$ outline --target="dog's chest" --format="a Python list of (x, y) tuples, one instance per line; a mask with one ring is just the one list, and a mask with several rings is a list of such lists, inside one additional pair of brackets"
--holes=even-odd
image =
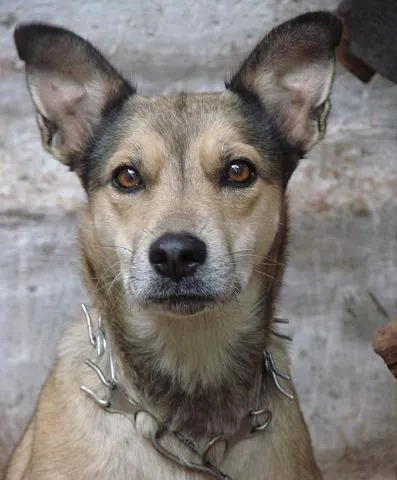
[[(183, 467), (167, 459), (155, 450), (149, 438), (153, 427), (149, 421), (139, 420), (136, 427), (128, 420), (120, 415), (103, 412), (105, 416), (97, 423), (96, 434), (91, 436), (90, 455), (86, 462), (86, 471), (83, 477), (88, 480), (92, 479), (107, 480), (113, 478), (119, 480), (202, 480), (207, 477)], [(231, 480), (262, 479), (263, 473), (266, 469), (266, 448), (265, 444), (267, 432), (240, 442), (224, 455), (220, 454), (214, 463), (224, 473), (230, 476)], [(183, 457), (187, 453), (180, 442), (167, 438), (164, 445), (178, 456)], [(191, 457), (192, 460), (199, 461), (198, 457)]]
[[(132, 439), (124, 438), (119, 442), (120, 448), (115, 447), (98, 458), (96, 462), (98, 466), (93, 469), (90, 467), (92, 478), (107, 480), (114, 477), (120, 480), (202, 480), (207, 477), (178, 465), (160, 455), (146, 439), (136, 437)], [(264, 445), (260, 440), (252, 439), (235, 446), (217, 466), (222, 472), (229, 475), (232, 480), (261, 479), (266, 468), (264, 460)]]

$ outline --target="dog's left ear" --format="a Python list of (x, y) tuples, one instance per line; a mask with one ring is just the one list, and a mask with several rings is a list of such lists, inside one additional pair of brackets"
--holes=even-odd
[(248, 95), (257, 99), (266, 113), (273, 121), (292, 146), (302, 155), (324, 136), (327, 116), (330, 104), (329, 97), (334, 75), (334, 52), (340, 40), (342, 29), (340, 21), (328, 12), (314, 12), (299, 16), (273, 29), (256, 47), (242, 65), (238, 72), (227, 85), (228, 89), (238, 94), (242, 99)]

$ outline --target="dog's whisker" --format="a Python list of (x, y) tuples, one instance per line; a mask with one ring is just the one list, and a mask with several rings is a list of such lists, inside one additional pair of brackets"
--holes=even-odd
[(101, 277), (105, 278), (107, 275), (111, 275), (114, 268), (118, 266), (121, 267), (125, 262), (125, 260), (121, 259), (118, 260), (108, 265), (101, 274), (100, 277), (103, 278)]
[(138, 229), (145, 233), (148, 233), (154, 240), (156, 237), (155, 233), (150, 230), (150, 229), (146, 227), (142, 227), (141, 225), (136, 225)]
[(268, 273), (258, 269), (252, 269), (252, 272), (260, 275), (264, 277), (268, 278), (272, 280), (276, 280), (274, 279), (276, 278)]
[(106, 290), (106, 295), (109, 296), (114, 286), (118, 281), (120, 279), (120, 275), (119, 274), (115, 276), (111, 281), (104, 285), (104, 289)]
[(276, 265), (285, 266), (285, 263), (281, 262), (280, 261), (266, 255), (265, 256), (253, 253), (251, 250), (247, 249), (248, 250), (241, 250), (229, 252), (225, 254), (222, 260), (225, 261), (228, 257), (233, 256), (235, 256), (239, 258), (237, 259), (244, 258), (258, 258), (262, 259), (262, 260), (261, 264), (264, 265), (268, 266), (272, 266)]
[(199, 231), (198, 234), (200, 236), (207, 226), (209, 222), (207, 221)]
[(101, 247), (105, 248), (122, 249), (127, 251), (132, 254), (134, 254), (134, 251), (131, 249), (127, 247), (118, 245), (107, 245), (101, 244)]
[(287, 266), (286, 265), (285, 263), (278, 260), (272, 257), (267, 256), (266, 255), (264, 259), (271, 262), (271, 264), (279, 265), (283, 267)]

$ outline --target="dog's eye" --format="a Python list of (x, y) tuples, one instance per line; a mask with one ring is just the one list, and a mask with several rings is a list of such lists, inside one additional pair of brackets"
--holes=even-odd
[(115, 169), (113, 173), (112, 182), (113, 186), (120, 190), (124, 192), (130, 192), (135, 190), (143, 185), (142, 179), (137, 169), (127, 165), (122, 165)]
[(257, 176), (256, 170), (253, 164), (249, 160), (245, 159), (239, 159), (237, 160), (232, 160), (227, 164), (223, 174), (222, 183), (224, 186), (241, 187), (246, 187), (252, 184), (256, 180)]

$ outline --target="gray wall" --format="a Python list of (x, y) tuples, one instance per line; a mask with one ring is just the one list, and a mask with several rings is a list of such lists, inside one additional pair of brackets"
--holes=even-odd
[[(85, 299), (78, 277), (75, 242), (75, 211), (84, 199), (82, 191), (73, 175), (41, 150), (30, 101), (25, 87), (22, 66), (15, 54), (12, 43), (12, 31), (16, 22), (31, 20), (51, 21), (69, 27), (92, 40), (128, 76), (133, 74), (145, 93), (183, 89), (202, 90), (221, 87), (225, 72), (235, 67), (264, 32), (276, 23), (307, 10), (320, 8), (333, 9), (338, 1), (232, 0), (156, 0), (145, 2), (116, 0), (79, 2), (75, 0), (47, 2), (37, 0), (8, 2), (0, 0), (0, 211), (1, 267), (0, 306), (0, 467), (12, 448), (32, 410), (41, 383), (51, 362), (56, 340), (62, 329), (78, 311), (80, 301)], [(397, 473), (397, 383), (371, 349), (371, 338), (375, 329), (386, 322), (368, 298), (367, 289), (372, 290), (391, 314), (397, 310), (397, 256), (396, 235), (397, 147), (396, 143), (397, 87), (378, 76), (369, 86), (365, 86), (341, 69), (336, 78), (333, 108), (326, 141), (311, 153), (309, 159), (302, 162), (291, 183), (292, 225), (289, 266), (279, 312), (290, 318), (294, 341), (291, 347), (294, 378), (318, 456), (327, 478), (396, 479)]]

